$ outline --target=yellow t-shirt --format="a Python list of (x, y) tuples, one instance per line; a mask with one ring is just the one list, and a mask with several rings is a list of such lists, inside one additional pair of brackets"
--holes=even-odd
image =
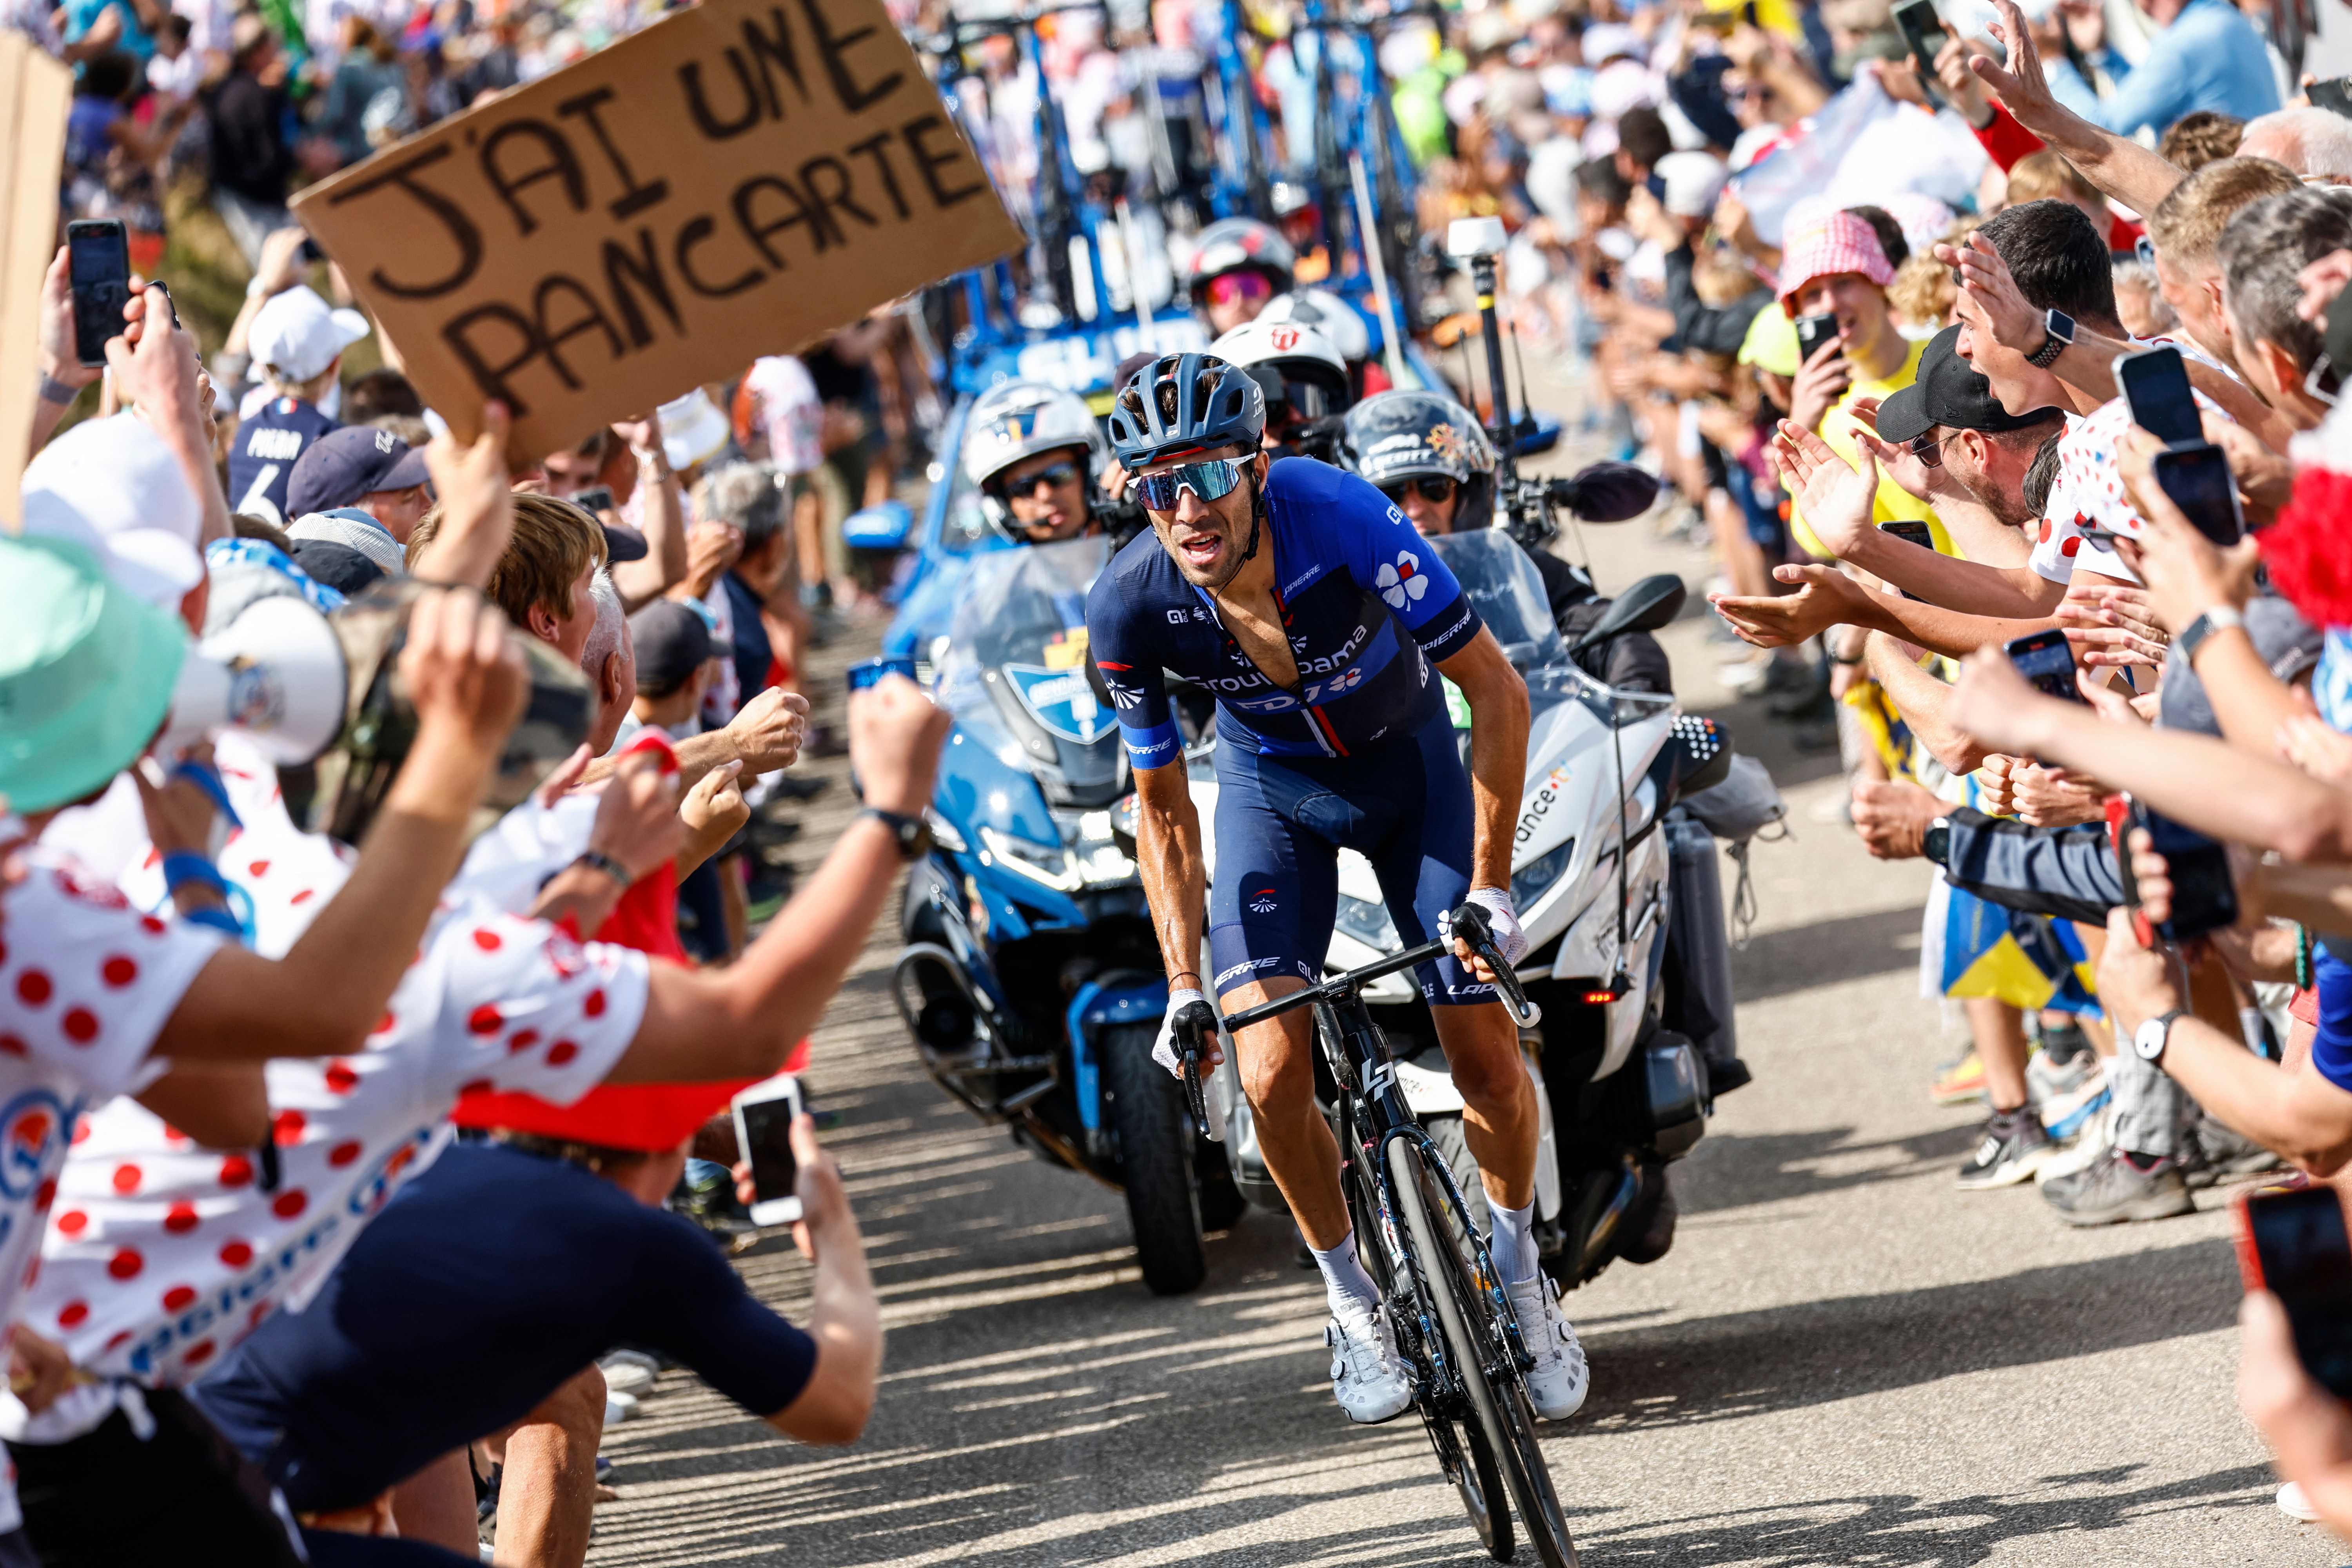
[[(1849, 410), (1857, 398), (1873, 397), (1883, 401), (1895, 392), (1913, 384), (1926, 344), (1925, 341), (1910, 341), (1906, 358), (1896, 370), (1883, 379), (1855, 378), (1825, 416), (1819, 433), (1825, 443), (1845, 461), (1859, 470), (1863, 461), (1853, 433), (1861, 426)], [(1946, 554), (1958, 554), (1948, 535), (1931, 508), (1907, 492), (1882, 469), (1874, 511), (1874, 523), (1910, 519), (1927, 522), (1937, 549)], [(1790, 519), (1792, 535), (1801, 547), (1814, 558), (1826, 561), (1832, 558), (1801, 517), (1792, 500)]]

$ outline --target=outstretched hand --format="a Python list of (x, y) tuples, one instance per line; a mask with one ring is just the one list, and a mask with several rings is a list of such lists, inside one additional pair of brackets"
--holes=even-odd
[(2016, 0), (1994, 0), (2002, 19), (1990, 29), (2006, 47), (2009, 58), (2006, 68), (1980, 55), (1969, 62), (1976, 76), (1990, 88), (2011, 115), (2029, 129), (2053, 114), (2064, 112), (2051, 91), (2028, 24)]
[(1858, 443), (1863, 463), (1858, 470), (1813, 432), (1790, 420), (1780, 421), (1774, 446), (1803, 519), (1828, 551), (1842, 559), (1851, 554), (1871, 525), (1879, 479), (1876, 461), (1868, 445)]
[(1762, 647), (1790, 647), (1811, 639), (1835, 625), (1849, 624), (1876, 627), (1875, 618), (1869, 616), (1869, 594), (1833, 566), (1811, 564), (1777, 566), (1772, 574), (1778, 582), (1800, 585), (1796, 593), (1779, 595), (1740, 596), (1710, 594), (1709, 603), (1741, 639)]

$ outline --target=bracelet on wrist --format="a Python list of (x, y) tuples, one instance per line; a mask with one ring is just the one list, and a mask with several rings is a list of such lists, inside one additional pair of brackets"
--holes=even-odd
[(635, 880), (629, 870), (613, 857), (593, 848), (581, 854), (571, 863), (572, 867), (599, 871), (611, 878), (622, 890), (625, 890)]
[(69, 407), (79, 396), (83, 387), (66, 383), (44, 372), (40, 376), (37, 395), (39, 401), (56, 407)]
[(206, 857), (192, 851), (173, 851), (163, 856), (162, 865), (167, 891), (175, 894), (184, 888), (192, 885), (202, 885), (225, 899), (228, 890), (228, 884), (215, 864)]

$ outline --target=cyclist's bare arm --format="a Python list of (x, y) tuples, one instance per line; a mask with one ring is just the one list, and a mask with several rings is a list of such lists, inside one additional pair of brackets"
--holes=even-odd
[(1180, 753), (1176, 761), (1156, 768), (1136, 770), (1139, 865), (1171, 986), (1185, 975), (1203, 994), (1211, 991), (1203, 977), (1193, 973), (1201, 963), (1206, 881), (1199, 816), (1190, 794), (1185, 763)]

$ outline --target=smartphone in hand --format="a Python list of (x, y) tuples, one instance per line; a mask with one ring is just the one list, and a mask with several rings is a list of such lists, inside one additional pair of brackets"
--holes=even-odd
[(2352, 1401), (2352, 1242), (2348, 1242), (2342, 1199), (2332, 1186), (2318, 1184), (2298, 1189), (2257, 1189), (2238, 1202), (2238, 1257), (2247, 1289), (2268, 1289), (2280, 1300), (2287, 1313), (2298, 1358), (2312, 1379), (2337, 1398)]
[(130, 268), (125, 227), (120, 220), (76, 220), (68, 226), (68, 264), (78, 359), (84, 367), (104, 366), (106, 343), (125, 331), (124, 309), (130, 299)]
[[(1931, 530), (1926, 521), (1918, 520), (1895, 520), (1875, 525), (1882, 533), (1932, 551), (1935, 547)], [(1919, 603), (1919, 596), (1906, 589), (1900, 589), (1904, 598)]]
[(2310, 104), (2343, 117), (2352, 118), (2352, 78), (2340, 77), (2327, 80), (2315, 82), (2307, 89), (2307, 99)]
[(796, 1192), (797, 1161), (789, 1139), (793, 1121), (805, 1110), (798, 1078), (781, 1075), (747, 1088), (732, 1102), (732, 1116), (739, 1151), (751, 1166), (755, 1196), (748, 1213), (755, 1226), (789, 1225), (802, 1218), (802, 1205)]
[(2200, 416), (2182, 356), (2177, 347), (2162, 345), (2116, 356), (2112, 369), (2132, 414), (2134, 423), (2152, 433), (2170, 449), (2204, 443)]
[(2009, 640), (2003, 649), (2016, 668), (2038, 689), (2047, 695), (2079, 703), (2086, 703), (2075, 681), (2075, 666), (2063, 630), (2053, 627)]
[(1923, 87), (1932, 94), (1937, 79), (1934, 61), (1949, 37), (1931, 0), (1906, 0), (1894, 8), (1894, 18), (1908, 46), (1920, 72)]
[(1827, 312), (1798, 317), (1794, 323), (1799, 349), (1799, 362), (1801, 365), (1809, 363), (1822, 345), (1837, 337), (1838, 330), (1834, 315)]
[[(2178, 944), (2236, 923), (2240, 911), (2226, 847), (2219, 841), (2154, 812), (2137, 800), (2130, 802), (2117, 843), (2117, 858), (2125, 871), (2126, 894), (2135, 907), (2135, 925), (2145, 945), (2157, 940)], [(2172, 890), (2169, 918), (2160, 922), (2150, 922), (2137, 913), (2137, 889), (2129, 873), (2128, 835), (2134, 827), (2147, 829), (2153, 848), (2165, 858)]]
[(2202, 442), (2174, 447), (2156, 454), (2151, 464), (2154, 479), (2192, 525), (2216, 545), (2226, 548), (2235, 544), (2244, 536), (2245, 527), (2235, 485), (2224, 453), (2218, 446)]

